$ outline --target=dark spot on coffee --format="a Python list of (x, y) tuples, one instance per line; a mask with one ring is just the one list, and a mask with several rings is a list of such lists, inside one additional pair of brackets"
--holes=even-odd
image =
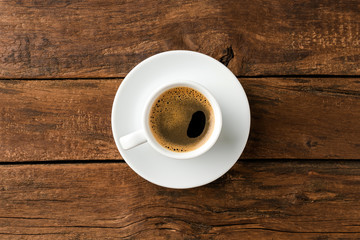
[(187, 136), (191, 138), (195, 138), (201, 135), (205, 127), (206, 119), (205, 115), (203, 111), (198, 111), (193, 114), (187, 130)]

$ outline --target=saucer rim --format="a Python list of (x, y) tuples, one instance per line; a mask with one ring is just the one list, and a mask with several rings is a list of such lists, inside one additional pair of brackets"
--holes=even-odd
[[(123, 80), (116, 92), (113, 103), (111, 115), (111, 120), (112, 132), (115, 143), (119, 152), (125, 161), (133, 171), (146, 180), (156, 185), (168, 188), (177, 189), (185, 189), (199, 187), (207, 184), (214, 181), (222, 176), (230, 170), (234, 165), (243, 153), (249, 138), (251, 125), (251, 114), (249, 102), (245, 91), (241, 84), (235, 75), (224, 65), (215, 59), (205, 54), (193, 51), (187, 50), (172, 50), (170, 51), (162, 52), (154, 55), (144, 60), (135, 66), (127, 75)], [(246, 139), (243, 145), (238, 158), (232, 163), (230, 167), (225, 169), (224, 171), (218, 172), (212, 176), (210, 180), (207, 178), (203, 178), (203, 180), (199, 180), (194, 184), (185, 184), (181, 186), (171, 186), (156, 180), (152, 179), (142, 172), (138, 167), (134, 166), (130, 160), (125, 157), (126, 153), (124, 154), (121, 152), (126, 151), (121, 148), (117, 139), (115, 139), (115, 126), (114, 122), (115, 114), (113, 114), (117, 111), (116, 106), (119, 101), (120, 95), (127, 87), (129, 81), (126, 81), (134, 74), (141, 69), (143, 65), (147, 64), (157, 58), (166, 55), (172, 55), (175, 54), (191, 54), (200, 55), (210, 61), (214, 62), (218, 65), (222, 67), (222, 70), (228, 71), (233, 77), (242, 91), (243, 96), (247, 107), (246, 111), (248, 116), (248, 123), (246, 135)], [(175, 159), (178, 161), (191, 161), (191, 159)], [(201, 83), (195, 81), (197, 84), (203, 84)], [(208, 86), (204, 85), (205, 89)]]

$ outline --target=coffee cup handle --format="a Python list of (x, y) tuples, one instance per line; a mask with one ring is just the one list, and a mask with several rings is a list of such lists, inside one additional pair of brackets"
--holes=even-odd
[(147, 142), (144, 131), (141, 129), (124, 136), (119, 139), (120, 141), (120, 145), (121, 145), (123, 149), (127, 150), (135, 147), (146, 142)]

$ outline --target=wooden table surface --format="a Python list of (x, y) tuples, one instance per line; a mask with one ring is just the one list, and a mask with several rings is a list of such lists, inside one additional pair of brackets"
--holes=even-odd
[[(0, 0), (0, 235), (0, 239), (307, 239), (360, 239), (360, 4), (358, 0), (267, 0), (183, 1), (49, 0)], [(176, 190), (159, 187), (144, 180), (130, 169), (118, 152), (112, 137), (110, 117), (113, 98), (124, 77), (135, 65), (153, 54), (173, 49), (186, 49), (201, 52), (211, 56), (223, 63), (236, 75), (246, 91), (250, 103), (252, 120), (250, 137), (244, 153), (229, 172), (211, 184), (189, 190)]]

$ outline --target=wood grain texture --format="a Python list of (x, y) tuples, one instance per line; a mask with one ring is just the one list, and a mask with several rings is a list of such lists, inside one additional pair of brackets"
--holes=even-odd
[(67, 0), (55, 1), (50, 0), (38, 1), (34, 0), (24, 1), (0, 0), (0, 78), (48, 78), (120, 77), (124, 77), (132, 67), (147, 57), (163, 51), (178, 49), (195, 50), (209, 55), (219, 60), (229, 67), (237, 76), (315, 74), (358, 75), (360, 71), (360, 6), (357, 0), (342, 0), (308, 1), (268, 0), (184, 1), (151, 1), (79, 0), (71, 1)]
[(356, 79), (324, 78), (261, 78), (257, 79), (240, 79), (249, 99), (252, 117), (250, 137), (243, 158), (288, 158), (342, 159), (346, 158), (355, 159), (360, 159), (360, 81)]
[(76, 164), (26, 165), (0, 166), (0, 239), (28, 238), (35, 239), (111, 239), (115, 238), (130, 239), (284, 239), (355, 239), (360, 237), (360, 176), (360, 162), (354, 161), (305, 162), (297, 161), (239, 161), (231, 171), (215, 182), (199, 188), (184, 190), (175, 190), (159, 187), (148, 182), (136, 175), (125, 163), (113, 164)]
[(2, 80), (0, 84), (0, 143), (1, 161), (24, 161), (57, 160), (115, 159), (120, 157), (112, 137), (111, 128), (111, 109), (114, 97), (121, 80), (107, 81), (94, 80), (80, 81), (61, 81), (22, 81)]
[[(0, 81), (0, 151), (2, 155), (0, 161), (7, 162), (32, 161), (74, 160), (88, 160), (121, 159), (114, 142), (111, 131), (111, 109), (114, 97), (121, 80), (106, 80), (72, 80), (26, 81), (4, 80)], [(248, 95), (251, 111), (252, 120), (249, 140), (242, 157), (246, 159), (273, 158), (328, 159), (358, 159), (360, 155), (360, 80), (351, 78), (328, 78), (324, 79), (302, 78), (244, 78), (240, 81)]]

